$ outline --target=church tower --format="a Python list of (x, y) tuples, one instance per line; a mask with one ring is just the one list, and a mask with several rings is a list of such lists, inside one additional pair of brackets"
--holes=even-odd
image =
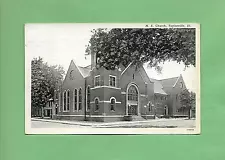
[(95, 68), (96, 66), (97, 60), (96, 53), (91, 53), (91, 69)]

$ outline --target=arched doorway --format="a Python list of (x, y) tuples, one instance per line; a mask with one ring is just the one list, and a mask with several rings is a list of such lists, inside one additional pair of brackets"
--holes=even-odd
[(126, 95), (127, 99), (126, 97), (127, 102), (126, 109), (126, 114), (129, 115), (139, 115), (139, 92), (138, 87), (134, 84), (129, 84), (127, 88), (127, 93)]

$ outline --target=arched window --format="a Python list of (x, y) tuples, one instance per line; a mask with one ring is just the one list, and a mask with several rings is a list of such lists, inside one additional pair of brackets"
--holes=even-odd
[(74, 89), (74, 110), (77, 110), (77, 89)]
[(70, 105), (70, 91), (68, 89), (67, 94), (67, 111), (69, 111)]
[(129, 87), (128, 92), (128, 100), (137, 101), (138, 101), (138, 92), (135, 86), (133, 86), (133, 85)]
[(78, 110), (82, 110), (82, 89), (80, 87), (79, 92), (79, 103)]
[(115, 111), (115, 108), (116, 100), (113, 96), (111, 99), (110, 97), (110, 109), (111, 111)]
[(87, 93), (86, 91), (87, 96), (86, 98), (87, 100), (86, 106), (87, 104), (87, 110), (90, 110), (90, 86), (87, 87)]
[(66, 96), (67, 92), (65, 91), (64, 90), (63, 97), (63, 111), (66, 111)]
[(99, 109), (99, 98), (95, 98), (95, 111), (98, 111)]

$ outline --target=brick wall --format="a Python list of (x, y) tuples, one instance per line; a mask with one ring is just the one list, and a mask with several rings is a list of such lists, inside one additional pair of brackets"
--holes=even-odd
[[(84, 78), (79, 71), (76, 65), (71, 61), (70, 65), (63, 83), (60, 90), (61, 91), (61, 95), (59, 99), (60, 99), (59, 104), (60, 109), (59, 110), (58, 115), (79, 115), (84, 114), (84, 108), (85, 110), (84, 106), (85, 98), (85, 80)], [(82, 104), (82, 109), (80, 110), (74, 110), (74, 90), (77, 89), (77, 94), (79, 94), (79, 89), (81, 88), (82, 97), (82, 101), (81, 106)], [(69, 97), (70, 101), (69, 106), (69, 111), (63, 111), (63, 102), (64, 98), (63, 97), (63, 93), (69, 90)], [(73, 77), (72, 79), (70, 78)], [(77, 99), (79, 98), (78, 96)], [(78, 109), (78, 106), (77, 107)]]

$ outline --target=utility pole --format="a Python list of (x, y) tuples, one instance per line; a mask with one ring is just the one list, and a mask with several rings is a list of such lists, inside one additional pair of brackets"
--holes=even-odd
[(84, 97), (85, 102), (84, 105), (85, 103), (84, 107), (85, 105), (84, 110), (85, 110), (84, 113), (84, 117), (85, 115), (84, 119), (86, 122), (87, 118), (86, 116), (87, 112), (87, 102), (86, 104), (87, 100), (87, 95), (86, 97), (87, 93), (87, 89), (86, 85), (87, 87), (86, 83), (87, 85), (86, 80), (85, 78), (85, 90), (84, 88), (85, 97), (84, 95), (85, 99)]

